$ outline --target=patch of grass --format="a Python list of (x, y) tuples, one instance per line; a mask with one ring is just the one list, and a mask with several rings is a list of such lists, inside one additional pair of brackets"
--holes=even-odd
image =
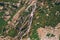
[(3, 31), (3, 29), (7, 23), (8, 22), (5, 22), (1, 17), (0, 19), (0, 35)]
[(17, 31), (15, 29), (11, 29), (8, 33), (9, 36), (14, 37), (17, 35)]
[(18, 2), (18, 0), (3, 0), (1, 1), (10, 2)]
[(0, 17), (2, 17), (5, 13), (4, 12), (0, 12)]

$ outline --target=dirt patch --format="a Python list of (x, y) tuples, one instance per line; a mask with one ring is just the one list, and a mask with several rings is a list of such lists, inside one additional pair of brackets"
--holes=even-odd
[[(60, 31), (60, 23), (58, 24), (57, 24), (55, 28), (50, 27), (52, 26), (43, 28), (38, 28), (37, 31), (39, 38), (41, 38), (41, 40), (59, 40), (60, 33), (59, 29)], [(51, 34), (56, 35), (52, 37)], [(48, 38), (47, 34), (50, 33)]]

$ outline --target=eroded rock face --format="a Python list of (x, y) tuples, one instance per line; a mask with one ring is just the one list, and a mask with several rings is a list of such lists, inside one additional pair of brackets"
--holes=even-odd
[[(38, 28), (37, 31), (39, 38), (41, 38), (41, 40), (59, 40), (60, 32), (60, 23), (58, 24), (57, 24), (55, 28), (49, 27), (42, 28)], [(54, 36), (52, 36), (53, 33)], [(48, 37), (47, 35), (48, 33)], [(50, 33), (50, 34), (49, 35), (49, 33)]]

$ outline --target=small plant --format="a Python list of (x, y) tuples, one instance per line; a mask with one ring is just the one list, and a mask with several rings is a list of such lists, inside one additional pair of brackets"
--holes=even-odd
[(45, 36), (50, 37), (55, 37), (55, 35), (50, 33), (49, 33)]

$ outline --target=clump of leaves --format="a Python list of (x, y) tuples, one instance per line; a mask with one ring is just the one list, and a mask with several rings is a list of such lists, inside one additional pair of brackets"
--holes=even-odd
[(55, 35), (50, 33), (49, 33), (45, 36), (50, 37), (55, 37)]

